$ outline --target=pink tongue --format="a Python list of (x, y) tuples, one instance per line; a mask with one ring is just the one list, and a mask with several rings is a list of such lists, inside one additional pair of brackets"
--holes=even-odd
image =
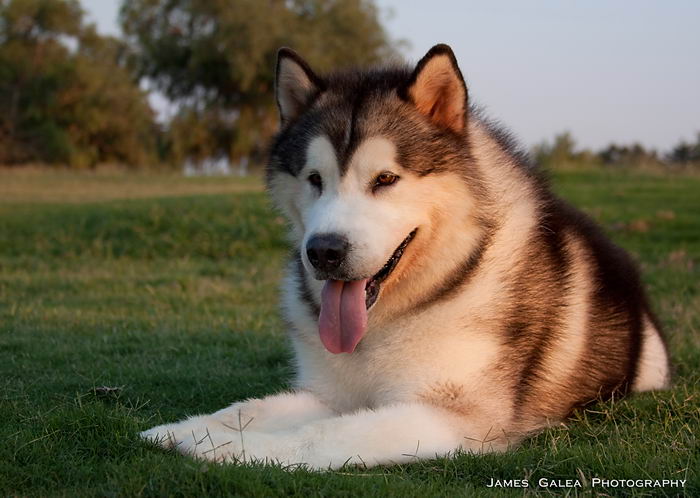
[(367, 279), (347, 282), (335, 280), (327, 280), (323, 288), (321, 296), (321, 308), (319, 320), (319, 330), (321, 341), (329, 352), (336, 354), (343, 352), (352, 353), (366, 331), (367, 327), (367, 313), (365, 301), (365, 288)]

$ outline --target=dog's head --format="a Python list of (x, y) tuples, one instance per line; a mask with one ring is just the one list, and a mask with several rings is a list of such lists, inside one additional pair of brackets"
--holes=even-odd
[(299, 55), (288, 49), (280, 49), (277, 63), (276, 96), (281, 118), (281, 129), (273, 143), (268, 170), (268, 187), (279, 208), (288, 215), (303, 264), (314, 278), (326, 281), (322, 292), (320, 325), (323, 342), (331, 352), (352, 351), (367, 327), (367, 310), (384, 301), (391, 288), (399, 288), (411, 260), (411, 270), (425, 274), (429, 264), (439, 268), (442, 262), (429, 259), (442, 257), (438, 245), (448, 241), (439, 239), (439, 227), (469, 218), (471, 193), (463, 178), (470, 159), (467, 144), (467, 89), (451, 49), (443, 44), (432, 48), (413, 70), (403, 67), (341, 72), (319, 77)]

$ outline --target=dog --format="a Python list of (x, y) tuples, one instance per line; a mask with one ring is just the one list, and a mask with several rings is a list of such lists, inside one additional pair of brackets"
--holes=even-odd
[(590, 218), (551, 193), (545, 178), (517, 146), (511, 136), (486, 118), (469, 102), (467, 88), (451, 48), (437, 44), (413, 68), (397, 66), (342, 71), (320, 76), (295, 52), (285, 47), (278, 52), (275, 89), (281, 124), (270, 150), (266, 185), (275, 205), (289, 220), (292, 252), (283, 286), (283, 306), (296, 368), (293, 391), (235, 403), (221, 411), (146, 430), (141, 437), (199, 458), (221, 462), (265, 462), (327, 470), (348, 464), (375, 465), (408, 462), (465, 452), (505, 451), (535, 432), (565, 419), (575, 408), (615, 395), (666, 388), (670, 381), (669, 355), (661, 329), (649, 306), (634, 263), (624, 251), (612, 243)]

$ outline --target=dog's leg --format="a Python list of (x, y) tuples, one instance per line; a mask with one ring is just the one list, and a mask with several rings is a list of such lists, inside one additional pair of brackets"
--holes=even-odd
[(410, 462), (423, 458), (432, 458), (438, 455), (445, 455), (460, 448), (475, 451), (503, 450), (503, 445), (484, 441), (488, 434), (478, 434), (477, 426), (471, 427), (468, 422), (447, 411), (426, 404), (398, 404), (374, 410), (365, 409), (351, 414), (322, 419), (310, 422), (301, 427), (270, 433), (224, 430), (200, 432), (201, 436), (194, 434), (176, 442), (179, 451), (204, 459), (233, 462), (245, 461), (278, 462), (283, 465), (305, 464), (314, 469), (338, 468), (347, 463), (371, 466), (379, 464)]
[(209, 415), (194, 416), (180, 422), (154, 427), (141, 433), (141, 437), (152, 441), (164, 447), (171, 447), (188, 437), (203, 438), (209, 433), (222, 431), (231, 434), (256, 431), (271, 432), (302, 425), (316, 419), (335, 416), (334, 412), (328, 408), (308, 391), (282, 393), (260, 399), (253, 399), (235, 403), (228, 407)]

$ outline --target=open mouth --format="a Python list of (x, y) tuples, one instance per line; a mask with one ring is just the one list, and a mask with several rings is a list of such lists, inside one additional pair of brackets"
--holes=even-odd
[(366, 296), (365, 299), (366, 308), (368, 309), (375, 304), (379, 294), (381, 283), (386, 280), (396, 267), (402, 256), (406, 248), (413, 239), (417, 232), (417, 227), (403, 240), (383, 267), (371, 278), (367, 282), (365, 289)]
[(321, 342), (330, 353), (336, 354), (353, 352), (367, 330), (368, 324), (368, 310), (377, 301), (381, 285), (395, 269), (404, 253), (406, 248), (415, 236), (418, 229), (414, 229), (400, 244), (386, 263), (372, 278), (346, 281), (329, 279), (325, 281), (321, 294), (321, 302), (318, 325)]

